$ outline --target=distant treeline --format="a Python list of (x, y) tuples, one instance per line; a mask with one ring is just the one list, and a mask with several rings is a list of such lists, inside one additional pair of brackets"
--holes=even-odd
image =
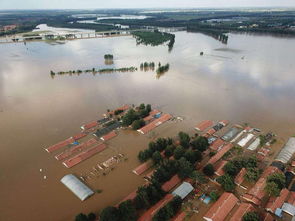
[(95, 68), (84, 70), (73, 70), (65, 71), (55, 72), (51, 70), (50, 73), (50, 75), (54, 77), (56, 75), (63, 75), (67, 74), (71, 75), (76, 74), (78, 75), (82, 73), (91, 73), (95, 74), (98, 73), (102, 74), (105, 73), (122, 72), (132, 72), (137, 71), (137, 68), (132, 66), (132, 67), (114, 68), (96, 69)]
[(136, 39), (137, 44), (142, 44), (146, 45), (157, 46), (169, 41), (168, 46), (171, 51), (175, 41), (175, 35), (173, 34), (168, 33), (164, 32), (160, 32), (156, 30), (154, 31), (136, 31), (132, 33), (133, 35)]
[(156, 72), (158, 73), (156, 74), (162, 74), (168, 71), (170, 66), (168, 62), (167, 64), (163, 66), (159, 63), (159, 65)]

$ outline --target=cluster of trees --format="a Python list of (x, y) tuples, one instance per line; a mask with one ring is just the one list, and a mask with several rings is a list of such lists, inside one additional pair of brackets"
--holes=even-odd
[(164, 151), (164, 155), (167, 159), (173, 156), (175, 160), (179, 160), (183, 157), (193, 165), (198, 161), (202, 161), (202, 152), (206, 150), (209, 146), (207, 138), (200, 136), (191, 141), (190, 137), (187, 133), (179, 132), (178, 136), (180, 145), (176, 146), (173, 144), (173, 140), (170, 138), (159, 138), (155, 141), (150, 142), (148, 148), (144, 150), (139, 152), (138, 159), (142, 162), (144, 162), (151, 158), (153, 159), (156, 164), (163, 160), (162, 158), (161, 152)]
[(51, 70), (50, 73), (51, 76), (59, 75), (63, 75), (67, 74), (71, 75), (76, 74), (78, 75), (82, 73), (91, 73), (95, 74), (98, 73), (102, 74), (105, 73), (122, 72), (132, 72), (137, 71), (137, 68), (135, 67), (125, 67), (121, 68), (113, 68), (95, 69), (95, 68), (84, 70), (75, 70), (63, 71), (55, 72)]
[(144, 105), (146, 104), (141, 104), (140, 106), (135, 109), (130, 109), (122, 118), (122, 122), (123, 126), (128, 126), (132, 125), (132, 127), (135, 131), (136, 130), (144, 126), (145, 124), (144, 120), (142, 119), (147, 116), (148, 116), (151, 110), (151, 106), (150, 104)]
[[(235, 188), (234, 178), (235, 178), (242, 168), (246, 168), (249, 172), (249, 170), (253, 171), (257, 169), (257, 161), (256, 157), (237, 157), (227, 163), (223, 168), (223, 169), (225, 173), (224, 175), (217, 178), (217, 182), (221, 184), (225, 191), (230, 192), (234, 190)], [(248, 177), (251, 178), (250, 174), (248, 174)]]
[(276, 197), (280, 195), (281, 190), (285, 187), (286, 183), (286, 178), (284, 174), (282, 173), (273, 173), (267, 177), (266, 185), (264, 190), (271, 196), (276, 196)]
[(258, 221), (260, 220), (259, 216), (256, 212), (252, 211), (251, 212), (247, 212), (247, 213), (243, 215), (242, 220), (243, 221)]
[(109, 220), (116, 221), (136, 221), (137, 219), (137, 212), (131, 200), (127, 200), (119, 204), (119, 206), (117, 207), (110, 206), (103, 209), (100, 215), (100, 220), (103, 221), (111, 221)]
[(87, 215), (86, 215), (82, 213), (78, 214), (75, 218), (75, 221), (95, 221), (97, 217), (96, 216), (94, 213), (90, 213)]
[(169, 71), (169, 67), (170, 67), (168, 62), (167, 64), (162, 66), (159, 62), (159, 65), (156, 71), (158, 75), (159, 74), (162, 74), (168, 71)]
[(155, 63), (153, 62), (143, 62), (145, 63), (141, 63), (140, 66), (140, 70), (143, 71), (143, 70), (146, 71), (150, 70), (154, 71), (155, 67)]
[(180, 197), (176, 196), (177, 197), (174, 197), (172, 201), (171, 201), (166, 205), (159, 210), (154, 216), (152, 220), (155, 221), (167, 221), (174, 217), (179, 211), (181, 208), (182, 201)]
[(142, 44), (146, 45), (157, 46), (169, 41), (169, 42), (168, 46), (172, 48), (175, 41), (175, 35), (173, 34), (162, 32), (160, 32), (157, 30), (153, 31), (137, 31), (133, 32), (133, 35), (136, 39), (137, 44)]
[[(174, 149), (173, 142), (174, 141), (170, 138), (159, 138), (155, 141), (151, 141), (148, 148), (144, 150), (139, 152), (138, 157), (138, 158), (140, 162), (144, 162), (151, 158), (152, 156), (156, 151), (161, 152), (164, 150), (166, 151), (166, 149)], [(171, 157), (173, 155), (172, 153)]]
[(104, 59), (108, 60), (112, 60), (113, 59), (113, 55), (111, 54), (105, 54), (104, 57)]

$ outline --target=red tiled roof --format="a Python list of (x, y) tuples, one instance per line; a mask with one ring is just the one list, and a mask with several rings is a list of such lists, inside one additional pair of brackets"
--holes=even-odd
[(261, 148), (258, 152), (258, 154), (260, 154), (264, 156), (267, 156), (270, 151), (270, 149), (265, 148)]
[(63, 147), (64, 147), (74, 142), (75, 141), (72, 137), (70, 138), (69, 138), (56, 144), (49, 147), (45, 149), (46, 151), (50, 153), (62, 148)]
[(174, 175), (170, 180), (164, 183), (161, 187), (163, 191), (168, 192), (172, 189), (178, 184), (182, 181), (181, 180), (178, 175)]
[(242, 168), (238, 174), (237, 175), (235, 179), (236, 180), (234, 180), (237, 185), (241, 185), (244, 180), (244, 177), (247, 172), (245, 168)]
[(147, 117), (146, 117), (142, 119), (146, 122), (151, 120), (155, 117), (153, 116), (159, 113), (161, 113), (161, 111), (154, 109), (156, 110), (152, 110)]
[(249, 203), (241, 203), (238, 208), (232, 216), (230, 220), (231, 221), (242, 221), (243, 216), (247, 213), (255, 210), (255, 208)]
[(295, 192), (290, 192), (290, 194), (287, 202), (292, 205), (295, 206)]
[(119, 204), (125, 201), (130, 200), (134, 200), (137, 194), (137, 188), (136, 190), (132, 192), (123, 199), (116, 205), (119, 206)]
[(135, 173), (136, 175), (140, 175), (150, 168), (152, 165), (152, 163), (150, 162), (146, 162), (140, 165), (131, 172)]
[(182, 211), (181, 211), (175, 215), (172, 219), (172, 221), (183, 221), (186, 217), (186, 213)]
[(219, 176), (221, 176), (225, 174), (224, 170), (223, 169), (223, 168), (228, 161), (222, 160), (217, 166), (216, 164), (215, 170), (215, 174)]
[(115, 111), (122, 110), (120, 111), (124, 111), (130, 108), (129, 105), (123, 105), (123, 106), (116, 109), (107, 113), (110, 115), (114, 115)]
[(163, 207), (173, 199), (173, 195), (171, 194), (167, 194), (164, 198), (157, 203), (144, 213), (138, 220), (139, 221), (151, 221), (153, 217), (157, 212), (157, 211)]
[(201, 131), (201, 132), (205, 130), (213, 125), (213, 121), (209, 120), (205, 120), (203, 121), (196, 126), (195, 125), (195, 129)]
[(145, 134), (156, 128), (158, 126), (167, 121), (171, 119), (173, 117), (169, 114), (163, 114), (161, 117), (155, 120), (143, 127), (138, 130), (137, 131), (143, 134)]
[(230, 143), (228, 144), (227, 144), (212, 157), (210, 159), (208, 162), (208, 163), (213, 164), (215, 163), (222, 158), (224, 154), (230, 150), (233, 146), (234, 145)]
[(208, 137), (209, 134), (209, 136), (214, 134), (216, 131), (214, 128), (209, 129), (206, 133)]
[(92, 121), (94, 122), (91, 122), (81, 126), (81, 129), (86, 130), (94, 127), (98, 125), (98, 122), (96, 121)]
[(263, 221), (275, 221), (275, 219), (270, 215), (272, 214), (266, 213), (265, 213), (263, 217)]
[(111, 131), (110, 133), (106, 134), (106, 135), (101, 137), (100, 139), (104, 141), (107, 141), (117, 136), (118, 135), (114, 132), (116, 131)]
[(270, 212), (275, 213), (275, 211), (277, 208), (281, 208), (281, 207), (286, 200), (290, 192), (288, 189), (285, 188), (281, 190), (279, 197), (271, 197), (268, 202), (266, 206), (265, 207), (266, 210)]
[(221, 195), (221, 196), (211, 207), (208, 211), (204, 216), (203, 218), (207, 220), (216, 221), (224, 221), (226, 217), (234, 207), (238, 201), (238, 199), (235, 195), (231, 193), (226, 192)]
[(80, 133), (73, 136), (74, 141), (75, 140), (78, 140), (88, 135), (84, 133)]
[(292, 167), (295, 167), (295, 160), (293, 160), (292, 163)]
[(243, 196), (244, 199), (254, 203), (254, 204), (259, 205), (261, 204), (261, 200), (265, 195), (264, 189), (266, 182), (266, 177), (273, 173), (281, 172), (278, 168), (271, 166), (269, 166), (263, 173), (259, 179), (253, 187)]
[(97, 153), (98, 153), (104, 150), (107, 146), (104, 144), (100, 144), (96, 146), (75, 156), (63, 162), (64, 166), (67, 166), (65, 167), (70, 168), (91, 157)]
[(144, 176), (146, 177), (150, 179), (151, 179), (152, 175), (154, 174), (156, 170), (153, 170), (146, 175)]
[(61, 160), (65, 159), (73, 154), (77, 152), (79, 152), (84, 149), (96, 143), (97, 143), (96, 139), (93, 138), (89, 140), (84, 143), (82, 143), (69, 149), (69, 150), (63, 152), (55, 156), (55, 157), (57, 160)]
[(210, 146), (210, 149), (215, 150), (213, 151), (218, 151), (225, 143), (226, 142), (219, 138), (213, 142)]

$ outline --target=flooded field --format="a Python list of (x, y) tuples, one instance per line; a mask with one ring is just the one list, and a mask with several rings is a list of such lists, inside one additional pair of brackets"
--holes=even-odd
[[(283, 139), (295, 134), (295, 86), (294, 63), (295, 39), (238, 34), (230, 34), (227, 46), (205, 35), (193, 33), (178, 32), (173, 50), (169, 54), (167, 46), (154, 47), (138, 45), (133, 37), (79, 40), (54, 45), (43, 42), (4, 44), (0, 46), (0, 196), (0, 220), (33, 220), (56, 221), (72, 220), (75, 215), (81, 212), (87, 213), (91, 211), (97, 212), (106, 205), (114, 205), (145, 181), (131, 172), (139, 163), (136, 158), (138, 151), (145, 148), (150, 139), (159, 136), (175, 136), (179, 130), (190, 131), (197, 122), (206, 119), (226, 119), (236, 123), (248, 123), (265, 131), (272, 131)], [(165, 112), (184, 117), (185, 121), (177, 123), (170, 122), (157, 128), (153, 134), (144, 135), (129, 131), (120, 131), (119, 136), (108, 142), (108, 149), (70, 169), (66, 168), (43, 149), (79, 132), (81, 125), (100, 118), (107, 109), (112, 109), (125, 104), (138, 104), (149, 103)], [(101, 189), (103, 193), (97, 194), (82, 203), (59, 181), (63, 176), (70, 173), (80, 174), (89, 172), (93, 166), (106, 160), (118, 153), (124, 153), (129, 160), (119, 163), (115, 169), (105, 176), (91, 179), (86, 183), (94, 190)], [(138, 68), (141, 62), (170, 63), (170, 70), (161, 77), (150, 71), (144, 72), (140, 71), (132, 72), (93, 75), (89, 73), (78, 75), (66, 75), (51, 77), (50, 70), (56, 71), (112, 67), (117, 68), (134, 66)], [(114, 64), (108, 67), (104, 64), (103, 54), (114, 54)], [(200, 56), (202, 50), (204, 55)]]

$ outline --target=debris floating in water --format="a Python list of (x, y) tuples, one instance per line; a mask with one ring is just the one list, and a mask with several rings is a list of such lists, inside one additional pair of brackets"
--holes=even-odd
[(47, 179), (47, 176), (42, 177), (45, 179)]
[(41, 173), (43, 171), (41, 167), (39, 170)]

